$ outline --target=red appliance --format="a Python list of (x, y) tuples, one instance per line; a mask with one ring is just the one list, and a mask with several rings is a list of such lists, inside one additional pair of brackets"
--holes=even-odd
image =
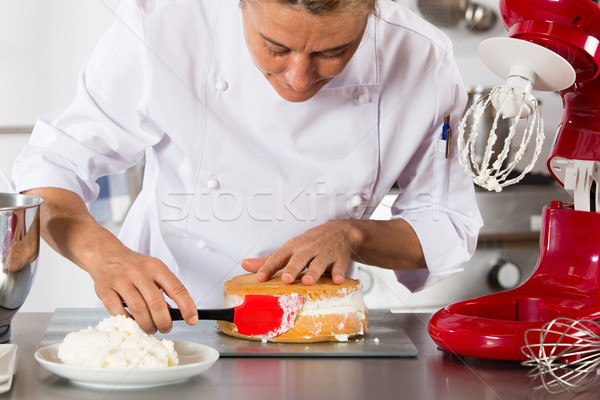
[[(526, 360), (521, 348), (525, 345), (525, 332), (529, 329), (539, 329), (546, 323), (558, 317), (579, 318), (593, 318), (595, 314), (600, 315), (600, 281), (600, 213), (596, 212), (600, 190), (594, 180), (590, 186), (589, 196), (591, 211), (582, 211), (569, 204), (554, 202), (544, 208), (543, 213), (538, 262), (530, 278), (520, 286), (512, 290), (451, 304), (435, 313), (429, 323), (429, 334), (441, 349), (460, 355), (505, 360)], [(575, 84), (560, 92), (563, 100), (563, 115), (557, 138), (548, 161), (548, 168), (557, 181), (564, 185), (565, 175), (564, 166), (575, 160), (600, 162), (600, 6), (591, 0), (500, 0), (500, 11), (510, 37), (538, 44), (558, 54), (572, 65), (576, 73)]]

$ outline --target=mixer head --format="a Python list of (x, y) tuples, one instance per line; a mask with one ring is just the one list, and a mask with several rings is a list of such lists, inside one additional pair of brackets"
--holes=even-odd
[[(479, 48), (479, 56), (489, 69), (507, 80), (505, 84), (497, 86), (486, 93), (472, 106), (466, 111), (459, 125), (458, 134), (459, 162), (476, 184), (489, 190), (501, 191), (503, 187), (519, 182), (532, 169), (541, 152), (544, 139), (544, 132), (541, 106), (532, 93), (533, 90), (554, 91), (565, 89), (572, 85), (575, 80), (575, 71), (567, 61), (555, 53), (539, 45), (522, 40), (507, 38), (493, 38), (482, 42)], [(479, 132), (480, 118), (490, 106), (494, 109), (495, 118), (490, 132)], [(502, 119), (509, 127), (508, 134), (499, 150), (496, 142), (500, 136), (497, 130)], [(475, 154), (475, 143), (482, 140), (486, 143), (483, 156)], [(529, 146), (536, 146), (528, 161), (524, 157)], [(512, 174), (516, 167), (520, 167), (520, 173)]]

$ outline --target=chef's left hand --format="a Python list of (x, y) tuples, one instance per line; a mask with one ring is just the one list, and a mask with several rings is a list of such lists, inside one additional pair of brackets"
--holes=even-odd
[(301, 272), (306, 269), (302, 282), (306, 285), (312, 285), (326, 272), (331, 274), (334, 283), (339, 284), (343, 283), (352, 259), (360, 242), (357, 231), (353, 229), (349, 221), (343, 220), (329, 222), (311, 229), (302, 234), (287, 241), (282, 247), (270, 254), (260, 258), (242, 260), (242, 267), (249, 272), (255, 272), (258, 281), (265, 281), (269, 279), (278, 271), (283, 269), (282, 278), (283, 283), (293, 283)]

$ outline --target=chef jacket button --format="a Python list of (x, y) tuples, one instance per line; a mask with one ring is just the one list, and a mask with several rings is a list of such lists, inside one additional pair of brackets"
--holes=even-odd
[(217, 90), (222, 92), (228, 89), (228, 84), (227, 82), (223, 80), (219, 80), (218, 82), (217, 80), (216, 86), (215, 84)]
[(356, 194), (358, 195), (354, 195), (351, 199), (351, 203), (354, 208), (358, 207), (364, 204), (365, 202), (364, 196)]
[(201, 249), (203, 249), (207, 248), (207, 244), (203, 239), (202, 241), (201, 239), (197, 241), (197, 247)]
[(219, 188), (220, 187), (220, 183), (219, 182), (216, 178), (212, 178), (207, 181), (207, 187), (212, 190), (215, 190)]
[(366, 104), (370, 102), (370, 98), (369, 94), (365, 93), (364, 93), (360, 95), (359, 95), (358, 99), (361, 104)]

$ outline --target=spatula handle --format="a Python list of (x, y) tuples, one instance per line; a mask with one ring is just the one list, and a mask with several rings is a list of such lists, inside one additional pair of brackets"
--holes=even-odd
[[(199, 320), (216, 320), (232, 322), (234, 321), (234, 308), (225, 308), (221, 309), (197, 309)], [(173, 321), (180, 320), (184, 320), (179, 309), (171, 308), (170, 307), (169, 312)]]
[[(217, 320), (231, 322), (233, 323), (234, 320), (235, 308), (223, 308), (221, 309), (198, 309), (197, 311), (199, 320)], [(182, 320), (184, 319), (181, 314), (180, 310), (175, 308), (169, 308), (169, 312), (171, 317), (173, 321)], [(127, 308), (127, 304), (123, 301), (123, 306)]]

